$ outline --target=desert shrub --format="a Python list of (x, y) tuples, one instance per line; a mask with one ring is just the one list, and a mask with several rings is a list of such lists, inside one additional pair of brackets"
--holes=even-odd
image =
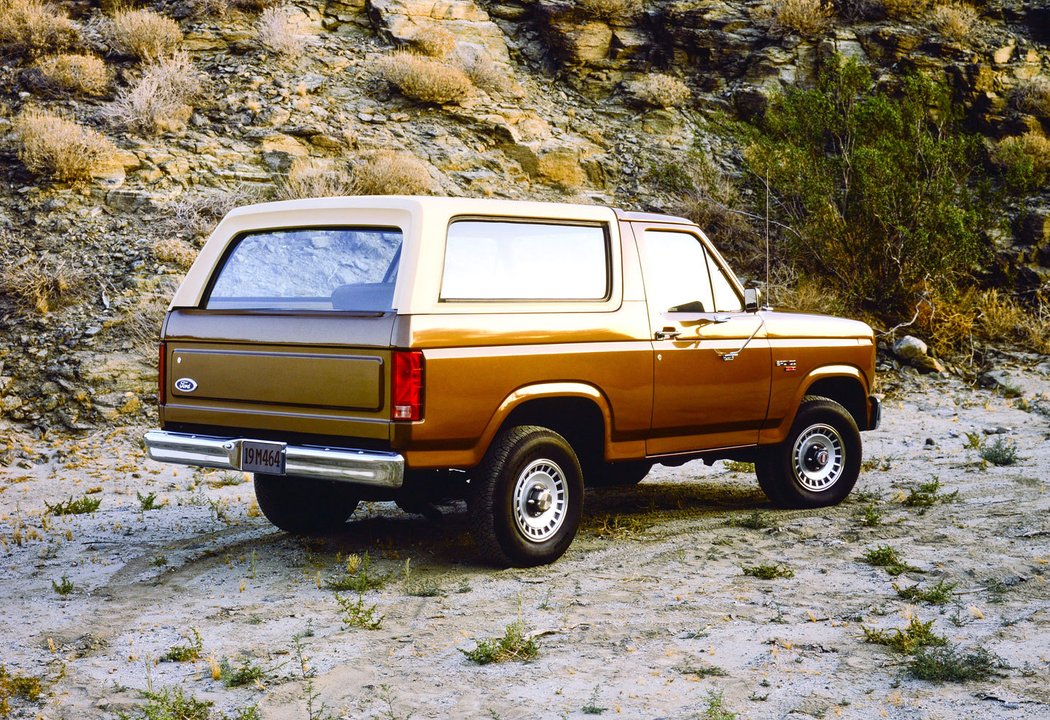
[(256, 23), (256, 38), (260, 45), (272, 54), (289, 59), (295, 59), (302, 55), (306, 45), (306, 36), (304, 32), (302, 13), (293, 7), (285, 6), (274, 6), (263, 9)]
[(115, 52), (145, 60), (156, 60), (175, 51), (182, 40), (182, 33), (177, 22), (166, 16), (148, 9), (135, 9), (131, 10), (120, 10), (113, 14), (106, 25), (105, 34)]
[(424, 102), (438, 104), (459, 103), (469, 98), (473, 93), (474, 87), (469, 77), (461, 70), (441, 61), (407, 52), (398, 52), (381, 58), (378, 68), (381, 77), (399, 90), (406, 97)]
[(74, 121), (40, 109), (28, 108), (15, 118), (13, 127), (18, 138), (17, 156), (30, 172), (64, 182), (75, 182), (86, 181), (110, 167), (117, 152), (115, 146), (103, 135)]
[(231, 0), (230, 4), (238, 9), (249, 12), (260, 12), (265, 9), (279, 4), (282, 0)]
[(679, 78), (669, 75), (654, 72), (635, 82), (629, 84), (628, 89), (632, 96), (641, 103), (655, 107), (666, 108), (678, 107), (684, 105), (691, 99), (691, 93), (687, 85)]
[(772, 219), (785, 229), (780, 246), (788, 261), (805, 273), (825, 278), (850, 305), (892, 316), (911, 310), (931, 277), (944, 287), (969, 278), (972, 267), (990, 254), (990, 245), (981, 233), (993, 216), (985, 192), (970, 185), (983, 149), (975, 136), (963, 134), (946, 87), (920, 74), (903, 76), (898, 92), (875, 87), (870, 69), (856, 62), (837, 59), (820, 68), (815, 88), (790, 90), (772, 99), (764, 118), (757, 121), (759, 131), (745, 151), (745, 160), (755, 178), (768, 179), (773, 197)]
[(51, 4), (42, 0), (0, 0), (0, 54), (36, 56), (46, 53), (60, 52), (74, 46), (80, 37), (73, 22)]
[(264, 199), (259, 188), (242, 185), (233, 189), (207, 189), (198, 192), (185, 194), (172, 204), (169, 213), (170, 221), (164, 231), (171, 233), (185, 235), (195, 238), (208, 235), (225, 215), (234, 208), (260, 201)]
[(989, 156), (993, 164), (999, 169), (1006, 187), (1015, 194), (1026, 194), (1044, 187), (1050, 179), (1050, 139), (1034, 131), (1030, 131), (1022, 135), (1004, 138), (992, 146)]
[(428, 194), (431, 190), (432, 182), (427, 166), (420, 160), (409, 152), (402, 152), (384, 150), (371, 154), (353, 169), (353, 193), (360, 195), (402, 194), (407, 195)]
[(970, 652), (965, 652), (953, 647), (937, 647), (929, 649), (923, 648), (917, 651), (909, 664), (908, 670), (913, 677), (922, 680), (937, 682), (964, 682), (972, 680), (985, 680), (995, 675), (996, 669), (1007, 666), (1003, 660), (983, 647), (979, 647)]
[(472, 83), (477, 87), (489, 93), (500, 94), (510, 91), (512, 87), (512, 83), (506, 68), (501, 68), (483, 51), (471, 46), (462, 46), (458, 52), (460, 65)]
[(975, 8), (969, 5), (954, 2), (936, 6), (933, 10), (931, 21), (932, 26), (943, 36), (951, 40), (961, 42), (968, 39), (978, 18), (978, 14)]
[(24, 312), (35, 312), (42, 315), (65, 305), (72, 304), (84, 296), (88, 274), (64, 259), (49, 255), (21, 258), (5, 266), (0, 273), (0, 295), (16, 308)]
[(436, 58), (444, 58), (451, 54), (456, 48), (457, 44), (456, 36), (448, 30), (439, 26), (434, 25), (419, 30), (410, 38), (409, 43), (413, 50), (423, 55)]
[(1050, 324), (1039, 307), (1028, 307), (995, 289), (983, 289), (972, 287), (948, 287), (929, 294), (919, 306), (914, 329), (929, 341), (929, 345), (941, 355), (971, 347), (975, 339), (997, 344), (1019, 345), (1036, 352), (1047, 352), (1050, 348)]
[(538, 171), (541, 176), (548, 181), (567, 189), (579, 188), (584, 182), (585, 175), (576, 152), (568, 149), (557, 149), (546, 152), (538, 158)]
[(833, 8), (822, 0), (773, 0), (772, 8), (773, 28), (783, 32), (793, 32), (805, 37), (813, 36), (822, 32), (827, 27), (834, 12)]
[(931, 0), (881, 0), (883, 10), (888, 17), (895, 19), (904, 19), (918, 16), (925, 12), (930, 4)]
[(166, 236), (156, 240), (153, 246), (154, 256), (163, 263), (171, 264), (182, 269), (190, 268), (197, 255), (197, 250), (183, 240), (175, 237)]
[(105, 111), (106, 115), (121, 124), (138, 131), (149, 133), (157, 133), (182, 130), (193, 113), (193, 106), (203, 95), (203, 77), (194, 67), (187, 54), (181, 52), (146, 64), (138, 81), (132, 86), (124, 90)]
[(326, 160), (310, 158), (297, 158), (292, 164), (287, 176), (278, 183), (278, 196), (282, 199), (292, 199), (339, 196), (352, 194), (353, 180), (346, 168)]
[(1010, 98), (1012, 104), (1017, 110), (1034, 115), (1041, 118), (1050, 118), (1050, 78), (1044, 75), (1039, 75), (1020, 83), (1013, 91)]
[(643, 0), (577, 0), (577, 6), (586, 14), (596, 18), (611, 21), (618, 21), (622, 24), (629, 24), (629, 21), (641, 13), (643, 8)]
[(110, 80), (110, 74), (104, 60), (94, 55), (72, 54), (61, 54), (40, 59), (35, 62), (32, 68), (41, 84), (51, 89), (88, 95), (101, 95), (107, 91)]

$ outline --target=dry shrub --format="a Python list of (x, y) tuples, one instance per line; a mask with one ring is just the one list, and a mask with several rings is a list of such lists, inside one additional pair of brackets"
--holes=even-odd
[(188, 243), (178, 238), (169, 236), (158, 239), (153, 246), (154, 255), (160, 262), (171, 264), (182, 269), (189, 268), (195, 259), (198, 251)]
[(990, 159), (1001, 171), (1007, 188), (1016, 194), (1023, 195), (1043, 189), (1050, 176), (1050, 139), (1035, 131), (1030, 131), (1020, 136), (1007, 137), (992, 145), (989, 152)]
[(1034, 115), (1038, 117), (1050, 119), (1050, 77), (1043, 75), (1038, 75), (1018, 85), (1011, 95), (1011, 102), (1016, 109), (1022, 112)]
[(885, 13), (888, 17), (895, 19), (903, 19), (918, 16), (925, 12), (929, 6), (931, 0), (881, 0), (882, 6)]
[(781, 270), (777, 273), (779, 277), (771, 279), (766, 300), (777, 309), (842, 316), (853, 315), (855, 311), (822, 279), (799, 276), (792, 270)]
[(263, 197), (260, 188), (243, 185), (233, 189), (208, 189), (185, 194), (171, 205), (166, 231), (170, 233), (190, 237), (196, 239), (208, 235), (226, 214), (237, 207), (261, 201)]
[(426, 164), (411, 153), (385, 150), (374, 153), (354, 168), (353, 175), (354, 186), (353, 193), (360, 195), (381, 195), (392, 194), (415, 195), (427, 194), (431, 191), (432, 180)]
[(622, 24), (626, 24), (643, 11), (643, 0), (578, 0), (577, 5), (586, 15), (609, 21), (622, 21)]
[(106, 35), (114, 50), (122, 54), (145, 60), (156, 60), (175, 51), (182, 40), (182, 33), (177, 22), (159, 13), (146, 9), (117, 11), (110, 19), (106, 27)]
[(175, 132), (184, 128), (193, 112), (193, 104), (203, 97), (203, 77), (194, 67), (187, 54), (181, 52), (144, 65), (141, 77), (137, 83), (120, 94), (114, 103), (105, 110), (105, 114), (120, 123), (132, 129), (148, 133)]
[(46, 53), (58, 52), (72, 47), (77, 43), (79, 36), (76, 25), (51, 4), (40, 0), (0, 0), (0, 54), (25, 55), (33, 57)]
[(236, 8), (248, 12), (260, 12), (268, 8), (279, 4), (282, 0), (231, 0), (230, 4)]
[(933, 10), (931, 24), (941, 35), (950, 40), (961, 42), (968, 39), (978, 18), (978, 13), (975, 8), (969, 5), (958, 3), (951, 3), (936, 6)]
[(40, 59), (33, 66), (38, 82), (49, 89), (89, 95), (102, 95), (107, 91), (110, 80), (110, 73), (104, 61), (95, 55), (70, 54), (61, 54)]
[(30, 172), (64, 182), (77, 182), (86, 181), (111, 167), (117, 153), (116, 147), (103, 135), (91, 129), (82, 126), (73, 121), (40, 109), (28, 108), (15, 118), (13, 127), (18, 137), (18, 157)]
[(684, 105), (691, 99), (691, 93), (687, 85), (679, 78), (667, 74), (654, 73), (630, 84), (628, 88), (631, 95), (641, 103), (655, 107), (665, 108), (672, 108)]
[(424, 29), (419, 30), (410, 38), (409, 43), (413, 50), (423, 55), (435, 58), (444, 58), (451, 54), (456, 48), (457, 44), (456, 36), (450, 31), (437, 25), (433, 25)]
[(928, 302), (920, 307), (916, 327), (924, 336), (929, 338), (931, 347), (939, 354), (947, 354), (970, 348), (975, 340), (998, 344), (1019, 345), (1028, 350), (1043, 353), (1050, 352), (1050, 320), (1042, 309), (1026, 307), (995, 289), (982, 290), (976, 288), (952, 289), (933, 294)]
[(580, 187), (585, 182), (585, 173), (580, 165), (577, 153), (568, 149), (558, 149), (547, 152), (538, 158), (538, 170), (540, 175), (547, 180), (566, 189), (572, 189)]
[(24, 312), (36, 312), (43, 315), (62, 306), (70, 304), (84, 296), (88, 274), (65, 259), (49, 255), (39, 256), (27, 256), (5, 266), (0, 274), (0, 294), (16, 307)]
[(256, 38), (261, 46), (274, 55), (288, 59), (296, 59), (302, 55), (306, 45), (307, 37), (304, 31), (304, 16), (295, 8), (287, 6), (277, 6), (264, 9), (256, 22)]
[(469, 77), (461, 70), (441, 61), (407, 52), (398, 52), (380, 59), (378, 69), (380, 76), (399, 90), (406, 97), (424, 102), (437, 104), (460, 103), (473, 95), (474, 87)]
[(297, 158), (293, 162), (286, 178), (278, 183), (278, 195), (280, 199), (292, 199), (341, 196), (353, 194), (353, 180), (346, 168), (327, 160), (311, 158)]
[(509, 92), (512, 88), (512, 82), (508, 74), (510, 69), (499, 67), (484, 51), (472, 46), (462, 46), (459, 51), (459, 61), (464, 71), (475, 86), (491, 94), (501, 94)]
[(230, 0), (190, 0), (189, 5), (195, 18), (224, 18), (229, 12), (231, 4)]
[(783, 32), (794, 32), (801, 36), (806, 37), (817, 35), (825, 29), (834, 13), (833, 8), (822, 0), (773, 0), (772, 6), (773, 28)]

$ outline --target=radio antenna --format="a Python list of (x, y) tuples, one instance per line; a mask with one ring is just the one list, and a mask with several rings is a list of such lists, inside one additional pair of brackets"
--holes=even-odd
[(770, 282), (770, 251), (769, 188), (768, 168), (767, 166), (764, 186), (765, 186), (765, 273), (765, 283), (766, 293), (768, 297), (767, 304), (772, 306), (772, 298)]

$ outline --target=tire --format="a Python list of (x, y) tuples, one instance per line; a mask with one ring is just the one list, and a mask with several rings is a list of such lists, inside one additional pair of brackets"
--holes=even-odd
[(272, 524), (289, 533), (305, 535), (333, 532), (342, 527), (358, 505), (359, 499), (352, 487), (342, 483), (310, 478), (271, 475), (256, 473), (254, 477), (255, 495), (261, 511)]
[(642, 481), (650, 472), (654, 463), (649, 461), (630, 461), (617, 463), (599, 464), (594, 471), (585, 475), (586, 486), (594, 487), (626, 487), (636, 485)]
[(553, 562), (565, 552), (576, 534), (582, 513), (583, 495), (583, 475), (578, 458), (570, 445), (561, 435), (540, 426), (522, 425), (506, 429), (496, 437), (472, 478), (472, 487), (469, 505), (473, 532), (479, 552), (483, 558), (501, 566), (529, 567)]
[(784, 443), (766, 448), (756, 460), (756, 472), (760, 486), (774, 505), (787, 508), (810, 508), (831, 506), (839, 503), (848, 496), (859, 476), (862, 451), (860, 434), (854, 419), (842, 405), (826, 398), (807, 396), (803, 401)]

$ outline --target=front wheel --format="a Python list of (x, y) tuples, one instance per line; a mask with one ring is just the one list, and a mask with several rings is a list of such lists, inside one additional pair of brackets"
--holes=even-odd
[(575, 537), (582, 513), (583, 475), (578, 458), (570, 445), (561, 435), (544, 427), (524, 425), (507, 428), (497, 436), (481, 464), (472, 476), (470, 504), (471, 519), (476, 542), (482, 557), (497, 564), (524, 567), (551, 563), (562, 555)]
[(356, 509), (359, 499), (354, 489), (343, 483), (311, 478), (272, 475), (256, 473), (254, 479), (256, 498), (261, 511), (270, 522), (282, 530), (295, 534), (321, 534), (338, 530)]
[(861, 439), (855, 420), (841, 404), (825, 398), (809, 396), (803, 400), (787, 437), (783, 443), (765, 449), (756, 462), (756, 472), (760, 486), (774, 504), (781, 507), (798, 508), (824, 507), (840, 503), (850, 492), (858, 479), (861, 462)]

